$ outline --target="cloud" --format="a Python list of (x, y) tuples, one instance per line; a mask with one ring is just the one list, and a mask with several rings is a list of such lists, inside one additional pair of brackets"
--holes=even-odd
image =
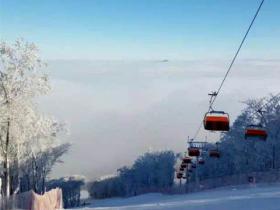
[[(195, 60), (191, 61), (170, 61), (165, 63), (154, 61), (50, 61), (48, 70), (53, 84), (53, 91), (51, 95), (42, 99), (40, 103), (43, 110), (54, 115), (60, 119), (68, 121), (70, 125), (71, 133), (67, 140), (73, 143), (72, 149), (64, 158), (65, 164), (57, 165), (51, 176), (59, 176), (73, 174), (83, 174), (90, 178), (98, 177), (104, 174), (112, 174), (118, 168), (127, 164), (131, 164), (136, 157), (151, 148), (155, 150), (171, 149), (181, 153), (186, 144), (187, 136), (192, 136), (200, 123), (208, 105), (208, 92), (216, 90), (221, 81), (229, 61), (223, 60), (210, 61)], [(244, 105), (240, 102), (248, 98), (261, 97), (271, 93), (279, 92), (280, 60), (244, 60), (236, 63), (226, 82), (215, 104), (215, 108), (229, 112), (233, 120), (238, 114)], [(218, 139), (217, 135), (209, 134), (203, 130), (198, 137), (203, 138), (207, 135), (212, 140)]]

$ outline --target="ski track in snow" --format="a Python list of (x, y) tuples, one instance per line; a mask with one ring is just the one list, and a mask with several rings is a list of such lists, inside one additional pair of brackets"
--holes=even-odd
[(79, 209), (92, 210), (164, 210), (162, 209), (171, 210), (280, 210), (280, 184), (273, 184), (269, 185), (245, 186), (219, 188), (196, 193), (176, 195), (164, 195), (157, 193), (151, 193), (129, 198), (116, 198), (100, 200), (93, 200), (90, 206)]

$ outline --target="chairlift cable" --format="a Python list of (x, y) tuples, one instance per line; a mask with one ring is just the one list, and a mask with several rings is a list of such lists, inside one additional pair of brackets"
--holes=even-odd
[[(208, 111), (209, 112), (217, 97), (220, 92), (227, 77), (241, 49), (255, 21), (255, 20), (259, 13), (260, 9), (261, 9), (264, 2), (264, 0), (262, 0), (248, 28), (237, 50), (230, 64), (222, 81), (217, 91), (216, 90), (216, 95), (215, 95), (210, 103), (210, 105)], [(197, 130), (194, 136), (194, 140), (196, 138), (200, 131), (203, 124), (203, 121), (202, 121)]]
[(252, 20), (242, 40), (232, 60), (224, 77), (217, 91), (215, 96), (214, 96), (212, 101), (211, 104), (212, 106), (215, 101), (218, 95), (221, 90), (224, 83), (237, 57), (246, 39), (249, 32), (252, 27), (257, 16), (264, 2), (264, 0), (262, 0)]

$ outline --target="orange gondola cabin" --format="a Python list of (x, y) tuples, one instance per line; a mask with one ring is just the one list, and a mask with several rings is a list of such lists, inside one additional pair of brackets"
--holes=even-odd
[(177, 179), (181, 179), (183, 175), (182, 173), (177, 173), (176, 175)]
[(205, 163), (204, 159), (199, 159), (198, 162), (200, 165), (206, 164)]
[(209, 150), (209, 156), (213, 158), (220, 158), (220, 152), (216, 149), (211, 149), (213, 150)]
[(266, 140), (268, 135), (266, 129), (264, 128), (260, 125), (251, 125), (247, 126), (247, 127), (245, 131), (245, 139), (251, 138), (255, 138), (263, 140)]
[(206, 112), (204, 119), (204, 127), (206, 130), (215, 131), (229, 131), (229, 115), (226, 113), (222, 111), (211, 111), (207, 113)]
[(182, 168), (186, 168), (187, 166), (187, 164), (183, 163), (182, 162), (180, 167)]
[(184, 164), (188, 164), (192, 162), (191, 161), (192, 159), (188, 157), (186, 157), (182, 159), (182, 163)]
[(195, 147), (189, 147), (188, 150), (188, 155), (192, 157), (195, 156), (196, 157), (200, 156), (200, 152), (199, 148)]

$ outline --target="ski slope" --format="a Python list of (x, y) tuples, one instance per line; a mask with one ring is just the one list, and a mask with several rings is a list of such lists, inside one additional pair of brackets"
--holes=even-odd
[(280, 210), (280, 184), (261, 184), (263, 185), (251, 186), (248, 185), (244, 186), (221, 188), (195, 193), (180, 195), (164, 195), (156, 193), (147, 194), (129, 198), (117, 198), (101, 200), (94, 200), (90, 206), (82, 208), (80, 209), (95, 210), (164, 210), (162, 209), (171, 210)]

